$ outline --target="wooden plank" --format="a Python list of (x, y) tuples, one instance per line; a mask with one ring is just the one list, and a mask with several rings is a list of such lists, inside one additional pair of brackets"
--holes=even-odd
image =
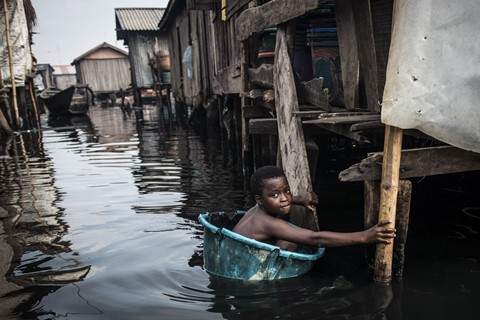
[(226, 14), (227, 20), (229, 19), (251, 1), (252, 0), (233, 0), (235, 1), (229, 0), (227, 3)]
[(236, 34), (237, 40), (243, 41), (255, 32), (259, 32), (268, 27), (286, 22), (302, 15), (309, 11), (317, 8), (322, 2), (321, 0), (273, 0), (260, 6), (247, 9), (242, 12), (238, 17), (236, 21)]
[(293, 112), (293, 113), (295, 117), (306, 118), (313, 118), (317, 119), (321, 113), (326, 112), (322, 110), (310, 110), (308, 111), (299, 111)]
[(261, 135), (274, 135), (274, 136), (278, 135), (278, 130), (277, 119), (275, 118), (269, 118), (265, 119), (250, 119), (249, 122), (249, 130), (250, 134)]
[(273, 65), (271, 64), (263, 64), (259, 67), (254, 69), (255, 68), (249, 68), (249, 71), (248, 69), (249, 74), (250, 82), (255, 85), (268, 89), (273, 89)]
[(321, 118), (313, 120), (308, 120), (304, 121), (304, 123), (315, 124), (349, 124), (361, 122), (370, 121), (380, 120), (380, 115), (376, 114), (372, 114), (374, 115), (365, 115), (351, 116), (333, 117), (329, 117)]
[[(335, 124), (324, 123), (310, 124), (308, 119), (303, 122), (304, 127), (312, 126), (317, 128), (317, 130), (328, 131), (329, 134), (334, 133), (348, 138), (357, 141), (361, 142), (370, 143), (367, 137), (361, 134), (354, 132), (350, 132), (350, 124), (341, 124), (343, 125)], [(314, 130), (309, 127), (309, 132)], [(307, 133), (306, 129), (305, 130)]]
[(297, 82), (297, 89), (299, 97), (304, 101), (320, 108), (326, 111), (332, 110), (329, 104), (328, 94), (323, 88), (323, 78), (315, 78), (311, 80), (304, 82)]
[[(440, 147), (410, 149), (402, 151), (402, 163), (400, 169), (400, 178), (402, 179), (462, 172), (480, 170), (480, 154), (450, 146), (444, 146)], [(381, 164), (383, 160), (383, 154), (379, 152), (371, 154), (360, 162), (339, 173), (339, 181), (354, 181), (379, 180), (381, 176)]]
[(355, 29), (355, 22), (353, 14), (353, 6), (352, 2), (357, 0), (335, 0), (335, 6), (336, 22), (340, 56), (342, 73), (343, 91), (345, 103), (345, 107), (348, 109), (359, 107), (359, 60), (357, 39)]
[(215, 82), (214, 87), (219, 87), (221, 92), (224, 94), (237, 94), (241, 92), (242, 86), (241, 67), (236, 64), (235, 65), (231, 65), (227, 67), (220, 70), (215, 77)]
[(243, 108), (243, 116), (245, 119), (258, 118), (265, 118), (274, 117), (270, 110), (270, 109), (261, 106), (257, 106), (245, 105), (241, 108)]
[(372, 111), (380, 111), (380, 98), (378, 90), (377, 65), (376, 59), (375, 46), (373, 35), (373, 30), (370, 6), (370, 0), (357, 0), (353, 2), (353, 6), (357, 39), (360, 61), (363, 71), (368, 109)]
[[(293, 112), (299, 111), (292, 64), (288, 52), (285, 26), (278, 26), (277, 32), (276, 47), (274, 66), (274, 75), (275, 103), (278, 125), (279, 152), (281, 156), (282, 164), (292, 192), (296, 195), (303, 194), (312, 191), (312, 185), (301, 119), (294, 116)], [(314, 230), (318, 230), (318, 223), (316, 213), (306, 216), (291, 216), (292, 222), (297, 225)]]
[(353, 132), (372, 131), (370, 130), (384, 129), (384, 124), (380, 121), (382, 120), (378, 120), (374, 121), (370, 121), (353, 124), (350, 128), (350, 131)]
[[(382, 166), (382, 173), (380, 191), (380, 208), (378, 222), (386, 220), (391, 221), (388, 227), (395, 228), (396, 213), (399, 185), (400, 168), (402, 147), (403, 129), (387, 125), (385, 131), (384, 156)], [(375, 262), (374, 281), (384, 283), (390, 283), (392, 276), (393, 246), (393, 241), (388, 244), (377, 244)]]

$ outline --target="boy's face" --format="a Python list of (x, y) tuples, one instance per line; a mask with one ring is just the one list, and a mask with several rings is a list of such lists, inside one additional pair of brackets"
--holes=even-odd
[(291, 208), (292, 198), (293, 197), (290, 191), (290, 188), (287, 181), (285, 177), (278, 177), (264, 180), (263, 185), (262, 194), (256, 196), (256, 202), (263, 207), (266, 212), (273, 215), (285, 215), (289, 213)]

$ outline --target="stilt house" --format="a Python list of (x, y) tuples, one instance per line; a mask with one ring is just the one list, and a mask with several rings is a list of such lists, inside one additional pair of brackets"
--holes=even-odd
[(33, 75), (35, 75), (36, 69), (35, 60), (32, 54), (31, 43), (32, 32), (33, 28), (36, 23), (36, 14), (34, 9), (30, 0), (12, 0), (3, 2), (5, 3), (0, 7), (0, 18), (2, 22), (0, 25), (0, 88), (1, 92), (0, 107), (0, 138), (5, 134), (11, 134), (12, 130), (24, 129), (39, 128), (40, 124), (36, 107), (35, 99)]
[(73, 85), (77, 84), (77, 79), (75, 67), (70, 65), (54, 65), (53, 78), (55, 85), (58, 89), (65, 89)]
[(78, 83), (84, 84), (88, 84), (91, 89), (95, 92), (96, 96), (106, 95), (122, 90), (126, 90), (130, 85), (130, 66), (128, 58), (128, 53), (114, 46), (104, 42), (81, 55), (75, 59), (71, 64), (75, 66), (77, 75)]
[(168, 54), (168, 47), (165, 35), (159, 31), (158, 25), (164, 13), (164, 8), (115, 8), (117, 40), (123, 40), (125, 46), (129, 47), (129, 57), (131, 68), (131, 80), (132, 86), (135, 91), (136, 99), (140, 99), (142, 90), (154, 88), (154, 78), (155, 74), (152, 68), (151, 61), (153, 57), (162, 54)]
[[(374, 223), (379, 217), (394, 220), (396, 211), (399, 218), (396, 250), (402, 247), (406, 237), (411, 188), (410, 178), (480, 170), (480, 113), (475, 82), (480, 73), (480, 69), (475, 62), (478, 43), (474, 38), (479, 24), (474, 8), (478, 7), (474, 0), (453, 4), (447, 1), (339, 0), (284, 0), (256, 1), (170, 0), (159, 28), (168, 33), (172, 70), (172, 90), (176, 99), (193, 107), (207, 104), (205, 100), (211, 98), (223, 102), (233, 99), (235, 137), (242, 151), (244, 167), (276, 163), (284, 166), (293, 193), (298, 194), (311, 189), (316, 170), (329, 161), (329, 150), (356, 150), (357, 155), (363, 153), (364, 160), (356, 164), (353, 158), (339, 172), (340, 181), (365, 181), (366, 225)], [(392, 246), (377, 251), (376, 280), (390, 282)], [(314, 217), (299, 217), (300, 224), (316, 230)]]

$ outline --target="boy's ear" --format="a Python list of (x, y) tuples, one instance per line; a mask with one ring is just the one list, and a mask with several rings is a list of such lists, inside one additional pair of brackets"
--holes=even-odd
[(255, 200), (257, 204), (261, 205), (263, 204), (260, 196), (259, 195), (255, 195)]

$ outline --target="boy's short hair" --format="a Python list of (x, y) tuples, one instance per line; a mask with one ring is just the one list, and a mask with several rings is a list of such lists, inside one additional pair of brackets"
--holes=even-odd
[(261, 195), (264, 185), (264, 181), (270, 179), (281, 177), (286, 177), (284, 171), (280, 168), (276, 166), (265, 166), (256, 170), (252, 175), (250, 181), (250, 185), (251, 191), (253, 195)]

